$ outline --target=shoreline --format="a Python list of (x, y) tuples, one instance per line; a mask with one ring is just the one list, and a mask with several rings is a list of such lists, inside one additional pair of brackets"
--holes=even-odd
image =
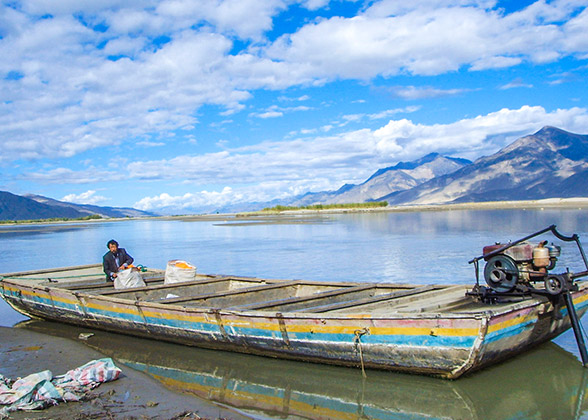
[(554, 209), (588, 209), (588, 197), (578, 197), (574, 198), (553, 198), (533, 200), (473, 202), (448, 204), (410, 204), (384, 207), (362, 208), (303, 209), (276, 211), (261, 211), (229, 213), (170, 215), (143, 217), (105, 218), (100, 219), (49, 221), (0, 221), (0, 228), (4, 226), (22, 226), (56, 224), (81, 224), (115, 222), (137, 220), (181, 220), (224, 221), (228, 218), (237, 218), (241, 220), (249, 218), (257, 218), (266, 216), (323, 214), (368, 213), (420, 212), (431, 211), (488, 210), (503, 210), (517, 209), (522, 210), (531, 209), (535, 210)]
[[(249, 420), (253, 418), (227, 406), (223, 406), (201, 398), (196, 395), (174, 391), (147, 374), (128, 367), (114, 357), (113, 362), (123, 371), (118, 379), (110, 382), (102, 383), (79, 402), (63, 402), (55, 406), (40, 410), (10, 412), (7, 420), (52, 419), (65, 419), (80, 420), (88, 418), (129, 419), (176, 419), (211, 420), (215, 419), (234, 420)], [(13, 379), (49, 369), (54, 375), (59, 375), (93, 360), (109, 356), (89, 347), (80, 339), (76, 340), (13, 327), (0, 327), (0, 374)], [(72, 331), (81, 332), (84, 328), (72, 327)]]
[(224, 220), (228, 217), (233, 217), (241, 219), (269, 216), (273, 217), (283, 215), (331, 214), (358, 213), (384, 213), (407, 212), (477, 210), (489, 210), (532, 209), (536, 210), (551, 209), (588, 209), (588, 198), (581, 197), (577, 198), (555, 198), (536, 200), (506, 201), (476, 202), (449, 204), (424, 204), (389, 206), (385, 207), (361, 208), (319, 209), (321, 210), (305, 209), (274, 211), (261, 211), (234, 213), (194, 215), (164, 216), (157, 217), (172, 220)]

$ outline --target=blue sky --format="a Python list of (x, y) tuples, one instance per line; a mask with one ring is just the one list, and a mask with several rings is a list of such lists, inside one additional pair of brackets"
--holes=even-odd
[(588, 1), (395, 0), (367, 1), (325, 0), (106, 0), (2, 1), (0, 19), (0, 189), (17, 194), (33, 193), (76, 203), (133, 207), (148, 211), (185, 214), (242, 202), (268, 201), (313, 191), (334, 190), (346, 183), (361, 183), (378, 169), (434, 152), (472, 160), (493, 153), (518, 138), (550, 125), (580, 134), (588, 134), (587, 83), (588, 65)]

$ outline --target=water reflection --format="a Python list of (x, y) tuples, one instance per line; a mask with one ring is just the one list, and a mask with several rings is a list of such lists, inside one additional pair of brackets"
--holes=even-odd
[[(587, 413), (588, 405), (584, 398), (587, 388), (587, 372), (575, 357), (552, 342), (500, 365), (454, 381), (368, 370), (368, 378), (363, 380), (359, 370), (270, 359), (266, 358), (192, 348), (97, 331), (94, 335), (84, 343), (128, 366), (144, 372), (171, 388), (244, 410), (255, 417), (289, 419), (429, 419), (433, 418), (450, 419), (579, 419)], [(73, 338), (90, 330), (42, 321), (26, 321), (17, 327), (58, 336)]]

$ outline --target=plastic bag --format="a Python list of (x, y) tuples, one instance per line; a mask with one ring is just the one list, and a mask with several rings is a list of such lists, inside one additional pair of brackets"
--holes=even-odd
[(127, 268), (129, 269), (120, 270), (114, 280), (114, 289), (123, 289), (139, 287), (145, 287), (146, 285), (138, 271), (132, 268)]
[(193, 281), (196, 276), (196, 267), (188, 262), (181, 260), (170, 260), (167, 264), (165, 275), (164, 284), (178, 283), (181, 282)]
[(85, 396), (89, 395), (90, 391), (101, 383), (116, 380), (122, 372), (109, 357), (104, 359), (94, 360), (84, 365), (69, 371), (64, 375), (53, 377), (52, 372), (48, 370), (32, 374), (14, 381), (0, 374), (0, 419), (7, 418), (11, 412), (22, 410), (28, 411), (42, 409), (56, 404), (63, 401), (68, 402), (81, 400)]
[(111, 358), (104, 358), (89, 362), (84, 365), (66, 372), (64, 375), (57, 376), (54, 381), (57, 385), (66, 386), (83, 386), (112, 381), (117, 379), (122, 371), (116, 366)]

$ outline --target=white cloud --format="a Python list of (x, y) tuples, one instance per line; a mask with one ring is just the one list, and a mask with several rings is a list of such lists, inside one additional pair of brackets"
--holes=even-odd
[(168, 214), (183, 214), (201, 210), (206, 212), (229, 205), (242, 203), (263, 202), (275, 199), (285, 198), (302, 194), (308, 191), (318, 191), (327, 189), (331, 186), (327, 179), (312, 179), (294, 185), (287, 181), (265, 181), (253, 186), (241, 186), (238, 190), (227, 187), (222, 188), (218, 191), (211, 191), (203, 190), (198, 192), (179, 195), (172, 195), (165, 193), (150, 197), (144, 197), (131, 206), (144, 211), (153, 211)]
[(409, 106), (404, 108), (399, 108), (384, 110), (377, 113), (367, 114), (350, 114), (342, 116), (343, 122), (339, 123), (339, 127), (343, 127), (350, 123), (359, 123), (365, 119), (372, 120), (376, 120), (388, 118), (398, 114), (405, 114), (412, 113), (417, 111), (422, 107), (418, 106)]
[(393, 96), (399, 97), (404, 99), (413, 100), (458, 95), (467, 91), (463, 89), (441, 89), (428, 86), (397, 86), (390, 89)]
[(283, 112), (277, 111), (269, 111), (258, 114), (251, 114), (257, 117), (262, 119), (273, 118), (281, 117), (283, 116)]
[(310, 10), (316, 10), (324, 7), (328, 5), (329, 1), (330, 0), (304, 0), (300, 3), (302, 3), (302, 5)]
[(163, 142), (147, 141), (140, 141), (136, 143), (137, 146), (144, 147), (159, 147), (164, 146), (167, 144)]
[(392, 109), (386, 110), (377, 113), (371, 114), (366, 115), (370, 120), (374, 120), (388, 118), (392, 117), (394, 115), (404, 113), (412, 113), (418, 111), (420, 108), (420, 106), (408, 106), (410, 107)]
[(532, 84), (528, 84), (523, 81), (522, 79), (518, 78), (513, 80), (512, 81), (501, 86), (500, 87), (501, 90), (505, 90), (515, 88), (522, 88), (520, 87), (527, 88), (532, 88), (533, 86)]
[(584, 59), (588, 58), (588, 38), (586, 35), (586, 29), (588, 26), (588, 9), (584, 9), (582, 12), (564, 24), (563, 29), (565, 36), (563, 41), (563, 45), (566, 52), (577, 55), (580, 59)]
[[(163, 133), (197, 125), (196, 113), (205, 104), (219, 105), (229, 115), (241, 111), (256, 89), (284, 89), (294, 86), (318, 86), (337, 79), (387, 77), (399, 74), (435, 75), (467, 68), (475, 70), (512, 66), (522, 62), (542, 63), (568, 55), (588, 57), (588, 41), (585, 30), (588, 24), (588, 12), (583, 1), (537, 2), (519, 12), (506, 15), (491, 1), (462, 0), (377, 1), (358, 16), (314, 20), (271, 43), (263, 38), (273, 27), (275, 17), (294, 3), (287, 0), (165, 0), (107, 1), (103, 2), (30, 0), (15, 8), (10, 2), (1, 6), (0, 21), (0, 132), (1, 161), (71, 157), (89, 150), (115, 145), (155, 133)], [(415, 88), (398, 92), (404, 98), (421, 98), (461, 91)], [(305, 0), (298, 3), (312, 10), (329, 5), (326, 0)], [(112, 62), (109, 56), (123, 56)], [(263, 116), (277, 116), (278, 111)], [(165, 38), (160, 44), (152, 41)]]
[(366, 10), (365, 14), (373, 18), (393, 16), (398, 15), (402, 15), (422, 10), (430, 10), (439, 8), (454, 7), (477, 7), (481, 9), (489, 9), (495, 7), (497, 0), (413, 0), (409, 2), (400, 2), (396, 0), (377, 0)]
[(231, 202), (240, 202), (243, 198), (239, 193), (235, 193), (230, 187), (224, 187), (221, 192), (208, 191), (204, 190), (197, 193), (189, 193), (179, 196), (172, 196), (167, 193), (163, 193), (157, 196), (151, 197), (144, 197), (132, 206), (137, 209), (147, 211), (156, 209), (162, 211), (180, 213), (183, 211), (189, 211), (194, 208), (198, 208), (214, 206), (221, 206)]
[(19, 175), (18, 179), (37, 182), (43, 184), (88, 184), (93, 183), (99, 180), (104, 182), (119, 181), (123, 179), (124, 175), (121, 170), (115, 171), (108, 171), (91, 167), (82, 171), (77, 171), (67, 168), (57, 168), (44, 171), (30, 172)]
[(98, 204), (107, 200), (107, 198), (103, 196), (97, 195), (95, 190), (90, 190), (79, 194), (69, 194), (64, 197), (60, 200), (71, 203), (84, 204), (90, 204), (94, 205)]
[[(318, 137), (277, 142), (266, 142), (253, 146), (225, 150), (219, 153), (191, 156), (180, 156), (173, 159), (130, 163), (128, 178), (185, 179), (202, 184), (239, 185), (250, 190), (264, 183), (272, 182), (286, 184), (294, 191), (319, 180), (324, 189), (338, 188), (351, 178), (354, 182), (361, 182), (377, 169), (400, 161), (413, 160), (432, 152), (472, 159), (493, 153), (521, 136), (535, 132), (545, 125), (553, 125), (575, 132), (588, 132), (588, 111), (582, 107), (548, 112), (541, 107), (525, 106), (517, 110), (504, 109), (489, 114), (461, 120), (448, 124), (416, 124), (407, 119), (393, 120), (375, 130), (362, 129), (328, 137)], [(275, 190), (275, 198), (281, 191)], [(233, 192), (242, 192), (235, 188)]]
[(253, 0), (201, 0), (197, 2), (189, 0), (172, 0), (162, 2), (157, 8), (157, 14), (173, 22), (185, 22), (185, 27), (189, 27), (196, 21), (206, 21), (213, 25), (218, 31), (232, 33), (244, 39), (250, 38), (259, 39), (265, 31), (271, 30), (273, 24), (272, 19), (274, 15), (286, 7), (286, 2), (282, 0), (267, 0), (263, 1)]
[[(295, 33), (284, 35), (268, 49), (268, 56), (287, 62), (298, 68), (307, 67), (316, 77), (370, 79), (378, 75), (389, 76), (405, 73), (416, 75), (436, 75), (457, 70), (464, 67), (478, 70), (513, 66), (525, 61), (544, 63), (568, 54), (587, 54), (588, 47), (581, 28), (585, 28), (586, 11), (575, 17), (573, 13), (586, 4), (558, 2), (548, 5), (538, 2), (524, 10), (505, 16), (498, 10), (488, 9), (494, 5), (494, 1), (451, 1), (437, 2), (432, 0), (412, 2), (379, 1), (362, 15), (350, 18), (334, 17), (306, 25)], [(569, 20), (562, 28), (552, 23)]]
[(250, 114), (251, 116), (264, 119), (269, 118), (273, 118), (280, 117), (287, 113), (302, 111), (308, 111), (312, 109), (312, 108), (306, 106), (286, 107), (280, 107), (276, 105), (272, 105), (264, 111), (260, 112), (255, 112)]
[[(116, 171), (107, 171), (91, 168), (82, 171), (60, 168), (21, 175), (22, 179), (46, 183), (92, 183), (99, 179), (103, 181), (127, 180), (134, 182), (145, 180), (168, 182), (182, 182), (193, 190), (182, 195), (171, 195), (165, 192), (139, 200), (134, 206), (144, 210), (171, 209), (177, 213), (187, 209), (241, 202), (264, 201), (311, 191), (334, 190), (346, 183), (361, 183), (378, 169), (402, 161), (414, 160), (432, 152), (474, 160), (481, 156), (493, 153), (523, 135), (531, 134), (546, 125), (556, 126), (572, 132), (588, 133), (588, 110), (584, 108), (559, 109), (549, 112), (539, 106), (524, 106), (518, 109), (506, 109), (445, 124), (421, 124), (405, 119), (393, 119), (376, 129), (363, 129), (334, 134), (288, 140), (263, 142), (255, 145), (231, 148), (215, 153), (180, 155), (170, 159), (134, 160), (129, 155)], [(85, 196), (92, 198), (95, 190), (89, 190)], [(74, 200), (82, 197), (72, 195)]]
[(287, 102), (296, 101), (299, 99), (287, 96), (281, 96), (277, 98), (277, 99), (282, 102)]
[[(256, 87), (268, 80), (252, 78), (247, 84), (238, 75), (246, 55), (240, 59), (229, 54), (233, 42), (221, 34), (189, 29), (197, 20), (177, 23), (168, 15), (162, 24), (161, 17), (141, 10), (119, 9), (115, 2), (105, 4), (94, 18), (99, 24), (103, 18), (111, 24), (106, 33), (92, 30), (67, 14), (85, 6), (72, 4), (59, 6), (38, 2), (29, 5), (28, 9), (41, 13), (56, 13), (53, 18), (41, 19), (2, 5), (11, 22), (18, 22), (19, 26), (0, 19), (0, 53), (4, 58), (0, 64), (0, 74), (21, 74), (21, 79), (0, 79), (1, 102), (0, 127), (1, 160), (71, 157), (84, 151), (115, 144), (137, 136), (191, 126), (195, 123), (194, 112), (204, 104), (217, 104), (234, 111), (242, 109), (242, 103), (252, 95), (237, 85), (242, 82), (245, 88)], [(281, 6), (281, 1), (257, 2), (239, 1), (238, 10), (251, 16), (237, 16), (237, 10), (232, 11), (235, 24), (257, 25), (263, 12), (268, 20)], [(170, 33), (170, 42), (157, 48), (149, 46), (150, 40), (147, 36), (127, 36), (139, 28), (147, 35)], [(233, 1), (207, 1), (206, 5), (221, 22), (223, 11), (235, 5)], [(112, 62), (107, 57), (121, 54), (131, 56)], [(251, 32), (268, 29), (266, 24), (257, 29), (250, 27)], [(235, 73), (235, 82), (231, 82), (231, 72)], [(103, 50), (98, 46), (105, 42)]]
[(518, 109), (507, 109), (446, 124), (418, 124), (407, 119), (391, 120), (375, 130), (363, 129), (345, 132), (336, 135), (263, 142), (255, 145), (226, 149), (221, 152), (190, 155), (180, 155), (170, 159), (150, 160), (129, 160), (116, 171), (104, 171), (93, 167), (79, 172), (64, 167), (22, 175), (21, 178), (46, 183), (86, 183), (124, 179), (137, 180), (185, 180), (198, 185), (250, 185), (254, 188), (264, 182), (281, 182), (291, 186), (306, 185), (313, 180), (318, 180), (334, 189), (340, 187), (342, 181), (351, 178), (356, 182), (361, 182), (374, 171), (383, 166), (388, 166), (399, 161), (414, 160), (432, 152), (472, 159), (493, 153), (523, 135), (529, 134), (546, 125), (556, 126), (573, 132), (588, 133), (588, 111), (584, 108), (560, 109), (550, 112), (539, 106), (524, 106)]

